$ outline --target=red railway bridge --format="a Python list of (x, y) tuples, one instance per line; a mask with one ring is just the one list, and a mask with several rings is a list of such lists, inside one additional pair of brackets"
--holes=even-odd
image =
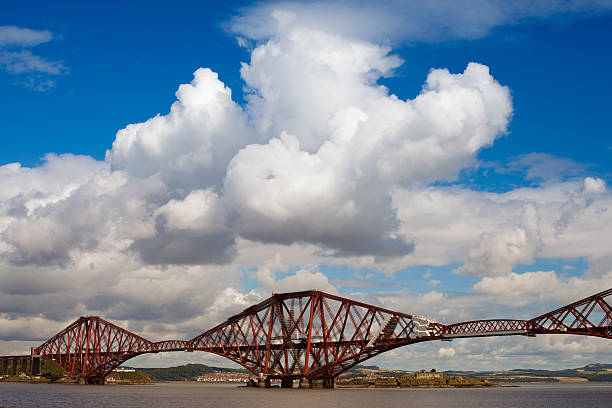
[(318, 291), (309, 291), (275, 294), (266, 300), (249, 308), (190, 340), (173, 340), (153, 342), (96, 316), (81, 317), (57, 334), (36, 348), (27, 356), (0, 356), (3, 371), (8, 373), (8, 361), (12, 360), (12, 371), (16, 372), (20, 360), (23, 369), (35, 374), (40, 368), (40, 358), (53, 361), (69, 376), (87, 383), (104, 383), (105, 378), (112, 370), (131, 358), (142, 354), (172, 351), (205, 351), (225, 357), (243, 366), (259, 378), (259, 386), (269, 386), (271, 379), (281, 379), (281, 387), (291, 387), (294, 380), (300, 380), (300, 385), (307, 387), (315, 380), (319, 380), (325, 388), (333, 387), (335, 377), (357, 364), (379, 354), (398, 347), (421, 342), (436, 340), (449, 341), (455, 338), (520, 335), (533, 336), (540, 334), (570, 334), (612, 338), (612, 309), (606, 298), (612, 296), (612, 288), (529, 320), (502, 319), (480, 320), (445, 325), (426, 318), (394, 311)]

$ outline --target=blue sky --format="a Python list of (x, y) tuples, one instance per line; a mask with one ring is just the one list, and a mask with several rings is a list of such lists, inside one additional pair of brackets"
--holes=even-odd
[[(605, 244), (612, 235), (610, 96), (612, 92), (612, 4), (545, 0), (525, 6), (518, 2), (389, 2), (380, 7), (371, 1), (337, 2), (108, 2), (102, 5), (79, 2), (26, 2), (0, 4), (0, 276), (5, 282), (0, 310), (0, 326), (10, 333), (0, 338), (0, 353), (36, 340), (33, 327), (58, 328), (78, 314), (97, 314), (130, 323), (150, 336), (186, 335), (274, 292), (314, 287), (445, 321), (488, 317), (528, 317), (610, 286), (612, 253)], [(538, 344), (542, 368), (570, 363), (558, 357), (573, 347), (570, 339)], [(455, 361), (446, 361), (433, 347), (427, 355), (450, 369), (482, 360), (481, 349), (460, 343)], [(585, 351), (578, 359), (585, 363), (609, 354), (609, 345), (581, 339)], [(497, 350), (489, 367), (507, 367), (519, 364)], [(42, 276), (50, 283), (35, 293), (25, 289)], [(33, 295), (50, 305), (44, 313), (26, 300)], [(80, 293), (56, 286), (57, 279), (74, 282)], [(165, 315), (151, 304), (150, 292), (158, 293)], [(508, 351), (520, 344), (507, 340)]]

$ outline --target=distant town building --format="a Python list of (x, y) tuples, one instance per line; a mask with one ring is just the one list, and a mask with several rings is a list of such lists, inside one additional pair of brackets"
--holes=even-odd
[(113, 372), (124, 373), (131, 372), (135, 372), (136, 370), (132, 368), (120, 367), (113, 369)]
[(438, 372), (434, 370), (430, 371), (420, 370), (420, 372), (410, 373), (404, 374), (398, 377), (399, 381), (430, 380), (443, 380), (444, 377), (443, 372)]
[(228, 383), (246, 383), (252, 377), (248, 374), (237, 373), (227, 372), (216, 372), (214, 373), (204, 374), (195, 378), (197, 382)]

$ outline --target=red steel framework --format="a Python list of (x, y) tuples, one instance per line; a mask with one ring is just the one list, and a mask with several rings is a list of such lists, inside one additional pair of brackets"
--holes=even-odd
[(405, 345), (426, 341), (469, 337), (550, 334), (573, 334), (612, 338), (612, 309), (605, 299), (612, 295), (612, 288), (530, 320), (497, 319), (472, 321), (446, 325), (418, 316), (409, 315), (318, 291), (308, 291), (278, 294), (231, 317), (226, 321), (188, 341), (178, 340), (152, 342), (96, 316), (82, 317), (32, 351), (38, 355), (59, 365), (67, 375), (91, 383), (102, 383), (110, 371), (129, 359), (141, 354), (169, 351), (206, 351), (228, 358), (244, 367), (264, 381), (275, 378), (287, 381), (297, 379), (310, 381), (322, 378), (324, 386), (332, 384), (335, 377), (357, 364), (381, 353)]

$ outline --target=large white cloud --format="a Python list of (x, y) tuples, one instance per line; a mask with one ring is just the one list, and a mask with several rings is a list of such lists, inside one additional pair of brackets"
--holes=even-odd
[[(387, 48), (314, 30), (292, 27), (289, 20), (277, 35), (253, 50), (250, 64), (243, 64), (241, 73), (249, 91), (246, 106), (241, 108), (232, 101), (230, 92), (211, 70), (199, 69), (191, 84), (180, 87), (170, 113), (121, 130), (106, 157), (112, 168), (138, 179), (156, 178), (163, 182), (172, 203), (164, 204), (162, 196), (156, 204), (164, 207), (156, 213), (156, 233), (131, 245), (150, 263), (227, 262), (234, 254), (234, 234), (253, 240), (283, 243), (310, 242), (340, 254), (390, 256), (405, 255), (413, 250), (412, 238), (398, 233), (399, 221), (391, 204), (390, 191), (395, 185), (454, 178), (458, 172), (472, 161), (480, 148), (490, 145), (507, 127), (512, 108), (508, 90), (493, 79), (485, 66), (471, 63), (462, 74), (451, 74), (445, 70), (434, 70), (428, 76), (422, 93), (413, 100), (400, 100), (375, 82), (380, 76), (389, 74), (401, 61)], [(208, 213), (215, 219), (213, 228), (171, 228), (163, 213), (189, 194), (190, 189), (203, 189), (213, 195), (222, 212)], [(202, 246), (211, 247), (211, 251), (199, 251)]]
[(557, 303), (561, 304), (568, 303), (601, 291), (607, 289), (612, 281), (612, 267), (607, 272), (600, 276), (587, 279), (574, 277), (567, 279), (561, 279), (554, 271), (545, 271), (527, 272), (522, 274), (512, 273), (503, 276), (493, 277), (484, 277), (473, 287), (478, 291), (489, 294), (511, 298), (519, 296), (525, 301), (530, 300), (536, 300), (543, 303)]
[(485, 232), (481, 235), (479, 245), (468, 252), (468, 258), (464, 265), (456, 270), (457, 273), (479, 275), (496, 275), (509, 273), (515, 264), (531, 264), (535, 255), (540, 249), (542, 245), (539, 229), (539, 216), (536, 206), (532, 204), (526, 204), (512, 221), (496, 225), (493, 230)]
[(132, 176), (142, 178), (158, 175), (171, 189), (191, 189), (219, 184), (229, 161), (233, 156), (249, 139), (249, 132), (246, 128), (246, 115), (242, 110), (231, 98), (231, 91), (218, 78), (217, 74), (208, 69), (198, 69), (191, 84), (182, 84), (176, 93), (177, 101), (173, 104), (169, 113), (164, 116), (158, 115), (143, 123), (132, 124), (119, 131), (111, 149), (106, 153), (106, 159), (115, 170), (124, 170)]
[[(608, 209), (612, 204), (612, 198), (602, 179), (588, 177), (581, 180), (558, 182), (535, 188), (520, 188), (503, 193), (479, 192), (457, 186), (398, 189), (393, 192), (393, 203), (398, 209), (398, 217), (401, 221), (400, 233), (412, 233), (418, 238), (414, 254), (402, 260), (389, 263), (391, 270), (401, 268), (401, 264), (445, 265), (455, 263), (463, 264), (456, 272), (483, 276), (508, 274), (517, 263), (530, 264), (535, 257), (548, 258), (563, 258), (586, 257), (594, 261), (610, 254), (605, 242), (611, 237), (612, 232), (608, 227), (612, 215)], [(559, 224), (568, 221), (564, 234), (559, 234)]]
[(347, 254), (402, 255), (412, 251), (412, 242), (397, 232), (398, 221), (390, 200), (391, 189), (397, 185), (454, 178), (460, 169), (469, 164), (479, 149), (490, 144), (506, 129), (512, 108), (508, 89), (499, 85), (490, 75), (487, 67), (472, 62), (462, 74), (451, 74), (446, 70), (434, 70), (429, 74), (422, 93), (413, 100), (401, 100), (373, 82), (398, 64), (398, 58), (388, 55), (389, 49), (312, 30), (294, 29), (281, 38), (275, 38), (253, 50), (251, 64), (242, 66), (242, 74), (248, 86), (255, 90), (249, 98), (248, 110), (255, 118), (256, 131), (273, 138), (266, 144), (250, 145), (238, 152), (229, 165), (225, 184), (226, 194), (239, 215), (240, 232), (247, 238), (286, 243), (303, 241), (316, 243)]

